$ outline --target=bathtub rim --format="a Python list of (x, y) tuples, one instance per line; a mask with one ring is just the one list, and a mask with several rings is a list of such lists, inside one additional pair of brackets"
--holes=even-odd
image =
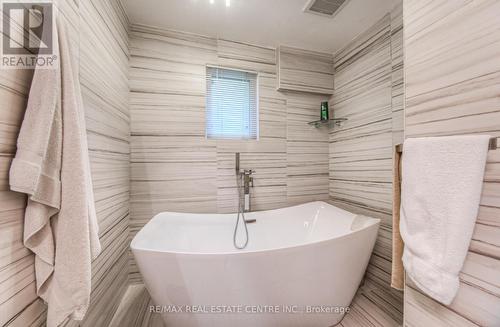
[[(361, 215), (354, 214), (357, 216), (362, 216), (369, 219), (369, 224), (361, 228), (342, 235), (304, 243), (300, 243), (289, 246), (276, 247), (256, 250), (247, 250), (243, 249), (235, 252), (207, 252), (167, 251), (150, 248), (134, 246), (135, 240), (144, 227), (160, 215), (165, 213), (174, 214), (182, 214), (203, 215), (203, 213), (186, 213), (165, 211), (155, 215), (149, 222), (142, 227), (132, 240), (130, 244), (130, 248), (132, 252), (137, 251), (151, 252), (185, 256), (215, 256), (226, 255), (224, 256), (237, 255), (252, 254), (269, 252), (282, 251), (288, 249), (293, 249), (301, 247), (305, 247), (314, 245), (318, 245), (335, 240), (340, 240), (347, 237), (356, 235), (370, 229), (374, 228), (378, 231), (382, 219)], [(267, 212), (299, 206), (304, 204), (297, 205), (274, 209), (257, 211), (252, 212)], [(303, 204), (314, 203), (319, 203), (337, 207), (324, 201), (312, 201)], [(219, 215), (230, 215), (235, 213), (230, 213), (228, 214), (216, 214)]]

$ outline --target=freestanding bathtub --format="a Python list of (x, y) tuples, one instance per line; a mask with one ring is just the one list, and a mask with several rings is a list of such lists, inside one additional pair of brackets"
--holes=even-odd
[(361, 281), (369, 260), (376, 238), (379, 220), (356, 215), (323, 202), (314, 202), (276, 210), (247, 213), (245, 219), (256, 219), (255, 223), (248, 224), (249, 242), (245, 250), (236, 250), (233, 245), (233, 231), (236, 214), (191, 214), (166, 212), (158, 214), (140, 230), (131, 243), (132, 250), (148, 290), (155, 304), (150, 310), (161, 313), (167, 327), (256, 327), (326, 327), (334, 325), (342, 319)]

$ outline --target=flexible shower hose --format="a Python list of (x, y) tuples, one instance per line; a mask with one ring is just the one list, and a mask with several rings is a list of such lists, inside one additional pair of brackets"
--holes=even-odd
[[(242, 202), (243, 197), (241, 183), (241, 179), (242, 175), (238, 173), (237, 172), (236, 177), (238, 193), (238, 209), (236, 222), (233, 235), (233, 243), (235, 248), (238, 249), (242, 249), (246, 248), (247, 245), (249, 240), (249, 236), (248, 232), (247, 223), (244, 216), (244, 199)], [(237, 234), (240, 218), (240, 214), (244, 225), (245, 231), (245, 241), (243, 245), (238, 245), (236, 238), (237, 238)]]

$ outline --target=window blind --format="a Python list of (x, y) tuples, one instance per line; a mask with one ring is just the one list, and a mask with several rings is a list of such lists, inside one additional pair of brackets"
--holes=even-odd
[(207, 77), (206, 108), (206, 137), (212, 139), (258, 139), (258, 110), (257, 87), (257, 74), (249, 72), (213, 67), (207, 67), (206, 73)]

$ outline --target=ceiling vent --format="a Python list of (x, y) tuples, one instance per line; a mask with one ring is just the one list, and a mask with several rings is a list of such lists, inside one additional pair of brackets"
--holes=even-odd
[(328, 17), (333, 17), (349, 0), (309, 0), (304, 9), (304, 12), (321, 15)]

